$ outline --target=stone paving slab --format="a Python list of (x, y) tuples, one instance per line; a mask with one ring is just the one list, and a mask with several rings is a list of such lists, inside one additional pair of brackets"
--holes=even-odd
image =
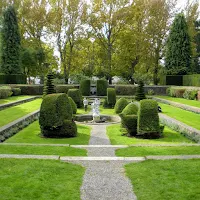
[(0, 143), (0, 145), (7, 146), (64, 146), (68, 147), (71, 145), (67, 144), (44, 144), (30, 143)]
[(125, 148), (130, 146), (128, 145), (70, 145), (70, 147), (81, 148)]
[(200, 143), (179, 143), (175, 144), (134, 144), (127, 146), (130, 147), (172, 147), (187, 146), (200, 146)]
[(164, 160), (179, 159), (200, 159), (200, 155), (171, 155), (167, 156), (146, 156), (146, 159), (149, 160)]
[(3, 158), (8, 158), (23, 159), (42, 159), (55, 160), (59, 160), (59, 156), (55, 155), (31, 155), (15, 154), (0, 154), (0, 159)]

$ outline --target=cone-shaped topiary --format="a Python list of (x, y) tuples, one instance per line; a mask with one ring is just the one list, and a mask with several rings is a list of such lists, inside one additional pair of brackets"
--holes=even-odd
[(128, 101), (124, 98), (120, 98), (116, 103), (114, 109), (115, 109), (115, 113), (117, 113), (117, 114), (122, 112), (124, 108), (128, 105)]
[(135, 99), (138, 101), (143, 100), (141, 99), (146, 99), (146, 97), (144, 91), (144, 83), (141, 81), (140, 81), (136, 91), (136, 95)]
[(53, 81), (54, 77), (52, 73), (48, 73), (45, 80), (43, 91), (43, 96), (48, 95), (46, 94), (50, 94), (57, 93), (55, 91), (55, 87)]
[(116, 92), (114, 88), (107, 88), (107, 102), (109, 106), (110, 108), (111, 106), (111, 108), (115, 106), (116, 100)]
[(138, 106), (132, 102), (130, 103), (123, 109), (122, 114), (127, 115), (137, 115), (138, 111)]
[(106, 96), (108, 84), (107, 80), (102, 80), (104, 79), (100, 80), (97, 80), (96, 85), (97, 92), (97, 96)]
[(83, 96), (90, 96), (90, 89), (91, 81), (89, 80), (82, 80), (80, 84), (80, 91)]
[(72, 108), (73, 114), (76, 114), (77, 110), (77, 106), (73, 99), (70, 97), (68, 97), (69, 99), (70, 104)]

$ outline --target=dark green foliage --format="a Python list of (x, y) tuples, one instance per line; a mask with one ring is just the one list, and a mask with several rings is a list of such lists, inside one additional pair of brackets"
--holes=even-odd
[(82, 80), (80, 84), (80, 91), (83, 96), (90, 96), (90, 89), (91, 81), (89, 80)]
[(77, 106), (77, 108), (81, 108), (83, 106), (82, 97), (80, 92), (79, 89), (69, 89), (68, 92), (68, 96), (72, 98), (76, 104)]
[(196, 100), (197, 98), (197, 96), (198, 90), (193, 89), (192, 91), (192, 89), (188, 89), (187, 91), (186, 89), (183, 95), (183, 98), (191, 100)]
[(182, 86), (183, 84), (183, 76), (181, 75), (167, 75), (166, 78), (166, 84), (164, 85), (173, 85)]
[(27, 80), (27, 77), (23, 74), (0, 74), (0, 84), (26, 84)]
[(140, 81), (136, 91), (136, 95), (135, 99), (138, 101), (145, 99), (146, 99), (144, 91), (144, 83), (141, 81)]
[(5, 11), (3, 15), (2, 40), (2, 47), (1, 51), (2, 57), (1, 62), (2, 60), (1, 72), (5, 73), (6, 74), (20, 74), (22, 71), (20, 67), (20, 53), (21, 43), (18, 24), (16, 13), (14, 7), (10, 6), (5, 10)]
[(186, 86), (200, 86), (200, 74), (193, 74), (191, 75), (187, 75), (183, 76), (183, 85)]
[(186, 89), (184, 88), (175, 87), (171, 87), (167, 89), (167, 95), (171, 96), (172, 97), (182, 98), (184, 93)]
[(0, 99), (3, 99), (11, 96), (12, 94), (12, 92), (11, 87), (7, 86), (3, 86), (1, 87), (0, 88)]
[(107, 88), (107, 100), (108, 104), (110, 107), (114, 107), (116, 102), (116, 92), (114, 88)]
[(77, 110), (77, 106), (73, 99), (70, 97), (68, 97), (70, 104), (72, 108), (73, 114), (76, 114)]
[(166, 50), (166, 55), (165, 64), (167, 71), (168, 74), (177, 75), (182, 75), (187, 74), (190, 70), (191, 72), (191, 53), (192, 55), (191, 48), (190, 37), (189, 37), (187, 24), (183, 13), (181, 13), (176, 16), (172, 25), (169, 36), (167, 41)]
[(123, 109), (122, 114), (127, 115), (137, 115), (138, 111), (138, 106), (132, 102), (130, 103)]
[(128, 101), (124, 98), (120, 98), (116, 103), (114, 108), (116, 113), (117, 113), (117, 114), (122, 112), (124, 108), (128, 105)]
[(18, 86), (21, 90), (22, 95), (42, 95), (43, 93), (43, 85), (17, 85), (17, 88)]
[[(68, 98), (66, 94), (50, 94), (45, 96), (41, 105), (40, 112), (39, 122), (40, 124), (42, 135), (46, 136), (47, 137), (65, 137), (69, 136), (67, 132), (64, 132), (64, 130), (67, 130), (67, 126), (68, 122), (65, 123), (65, 119), (71, 121), (72, 119), (72, 109)], [(71, 138), (72, 132), (71, 134), (72, 127), (70, 127), (74, 125), (69, 125), (70, 136)]]
[(135, 95), (136, 91), (136, 86), (132, 85), (117, 85), (115, 86), (116, 92), (116, 94), (119, 95)]
[(137, 132), (137, 120), (138, 116), (136, 115), (125, 115), (121, 113), (121, 115), (120, 113), (122, 127), (126, 128), (127, 131), (129, 135), (134, 136), (136, 136)]
[(145, 99), (147, 100), (141, 100), (140, 103), (140, 107), (138, 113), (138, 125), (137, 129), (138, 133), (137, 135), (142, 137), (145, 138), (159, 138), (160, 136), (160, 129), (158, 111), (158, 105), (156, 101)]
[(21, 89), (19, 88), (12, 88), (12, 92), (13, 92), (12, 96), (17, 96), (21, 95)]
[(106, 96), (107, 92), (108, 83), (107, 80), (97, 80), (96, 86), (97, 90), (97, 96)]
[(75, 89), (75, 86), (73, 85), (56, 85), (56, 93), (66, 93), (67, 94), (69, 89)]
[(55, 93), (55, 87), (53, 81), (54, 77), (52, 73), (48, 73), (44, 84), (43, 94), (44, 96), (48, 94), (52, 94)]
[(105, 98), (103, 102), (103, 107), (106, 108), (110, 108), (110, 107), (107, 101), (107, 98)]

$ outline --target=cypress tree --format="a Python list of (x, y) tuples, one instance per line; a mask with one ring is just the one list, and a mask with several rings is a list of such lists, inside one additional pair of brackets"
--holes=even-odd
[(21, 43), (19, 31), (18, 22), (16, 14), (14, 7), (10, 6), (5, 10), (5, 11), (3, 15), (2, 30), (2, 48), (1, 62), (2, 60), (1, 72), (5, 73), (6, 74), (21, 74), (20, 61), (20, 51)]
[(55, 87), (53, 82), (54, 76), (52, 73), (48, 73), (44, 83), (43, 93), (43, 97), (44, 96), (48, 94), (52, 94), (57, 92), (55, 92)]
[(185, 19), (184, 14), (181, 13), (176, 16), (172, 25), (168, 39), (167, 38), (166, 51), (165, 64), (167, 71), (168, 74), (177, 75), (183, 75), (188, 73), (191, 69), (191, 53), (192, 55), (191, 48), (190, 37), (189, 37), (187, 24)]
[(146, 97), (144, 91), (144, 83), (141, 81), (140, 81), (136, 91), (136, 95), (135, 99), (138, 101), (145, 99), (146, 99)]

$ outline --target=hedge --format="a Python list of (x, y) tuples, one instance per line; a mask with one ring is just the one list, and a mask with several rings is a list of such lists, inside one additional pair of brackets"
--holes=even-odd
[(82, 97), (79, 89), (69, 89), (68, 92), (68, 96), (72, 98), (76, 104), (77, 106), (77, 108), (81, 108), (83, 106)]
[(17, 96), (21, 95), (21, 89), (19, 88), (12, 88), (12, 96)]
[(12, 94), (12, 92), (11, 87), (7, 86), (1, 86), (0, 89), (0, 99), (3, 99), (11, 96)]
[(154, 100), (145, 99), (140, 101), (140, 105), (138, 113), (138, 123), (137, 130), (138, 134), (137, 135), (142, 137), (145, 138), (159, 138), (160, 136), (160, 129), (158, 111), (158, 105), (156, 101)]
[(74, 89), (78, 86), (72, 85), (56, 85), (56, 93), (66, 93), (67, 94), (69, 89)]
[(97, 96), (106, 96), (107, 92), (108, 84), (107, 80), (97, 80), (96, 85), (97, 92)]
[(194, 74), (192, 75), (184, 75), (183, 78), (183, 85), (186, 86), (200, 86), (200, 74)]
[(128, 103), (127, 99), (123, 98), (120, 98), (116, 103), (114, 109), (115, 109), (115, 113), (117, 113), (117, 114), (122, 112), (124, 108), (128, 105)]
[(82, 95), (85, 96), (89, 96), (90, 95), (90, 91), (91, 81), (89, 80), (82, 80), (80, 84), (80, 88), (79, 88)]
[(107, 102), (110, 107), (114, 107), (116, 102), (116, 92), (114, 88), (107, 88)]
[(136, 86), (132, 85), (117, 85), (115, 86), (116, 94), (119, 95), (135, 95), (136, 91)]
[(138, 106), (132, 102), (130, 103), (123, 109), (122, 114), (127, 115), (137, 115), (138, 111)]
[(166, 91), (167, 95), (168, 95), (172, 97), (183, 98), (183, 95), (186, 89), (181, 87), (169, 87)]
[(72, 108), (73, 114), (76, 114), (77, 112), (77, 106), (73, 99), (70, 97), (68, 97), (70, 104)]
[(27, 77), (23, 74), (0, 74), (0, 84), (26, 84), (27, 82)]

